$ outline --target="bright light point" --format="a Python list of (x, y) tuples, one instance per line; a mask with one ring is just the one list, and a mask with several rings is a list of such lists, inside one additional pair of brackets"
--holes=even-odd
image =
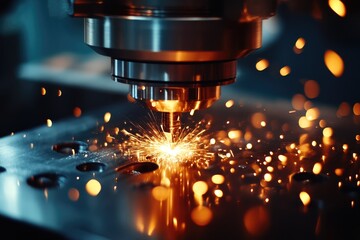
[(266, 173), (265, 175), (264, 173), (264, 179), (266, 182), (270, 182), (272, 179), (272, 177), (270, 173)]
[[(171, 142), (164, 132), (158, 128), (158, 126), (150, 123), (145, 126), (135, 125), (129, 131), (124, 129), (120, 132), (129, 138), (124, 145), (119, 145), (119, 147), (124, 154), (133, 158), (139, 161), (149, 161), (149, 159), (161, 165), (162, 163), (169, 164), (188, 163), (206, 167), (208, 161), (213, 160), (214, 155), (208, 151), (208, 141), (204, 140), (201, 135), (206, 131), (200, 127), (202, 125), (196, 125), (195, 129), (187, 128), (182, 129), (178, 137), (176, 142)], [(211, 139), (209, 144), (215, 144), (215, 139)], [(141, 132), (129, 132), (132, 131), (138, 130)]]
[(345, 17), (346, 15), (346, 7), (344, 3), (342, 1), (338, 0), (328, 0), (329, 7), (339, 16), (341, 17)]
[(223, 183), (225, 179), (223, 175), (217, 174), (215, 175), (213, 175), (211, 179), (214, 184), (221, 184)]
[(302, 201), (303, 205), (305, 206), (309, 205), (309, 204), (311, 200), (310, 195), (308, 193), (303, 191), (304, 192), (300, 192), (299, 196), (301, 201)]
[(225, 104), (226, 108), (231, 108), (234, 104), (234, 100), (228, 100)]
[(212, 145), (216, 143), (216, 141), (213, 137), (211, 140), (210, 138), (210, 144)]
[(41, 89), (41, 95), (44, 95), (42, 96), (46, 95), (46, 90), (43, 86)]
[(106, 112), (104, 115), (104, 122), (106, 122), (106, 123), (110, 121), (111, 117), (111, 113), (110, 112)]
[(305, 45), (306, 42), (304, 38), (300, 37), (301, 38), (298, 38), (295, 44), (295, 47), (299, 50), (303, 49)]
[(303, 117), (300, 117), (298, 123), (301, 128), (307, 128), (311, 127), (312, 124), (311, 123), (305, 116), (301, 116)]
[(286, 162), (287, 161), (287, 157), (284, 155), (279, 155), (278, 158), (281, 162)]
[(311, 108), (307, 110), (306, 113), (306, 119), (310, 121), (312, 121), (316, 119), (320, 116), (320, 112), (318, 108)]
[(228, 132), (228, 137), (231, 139), (237, 139), (241, 137), (241, 131), (239, 130), (232, 130)]
[(219, 198), (223, 197), (223, 191), (219, 189), (215, 189), (214, 192), (215, 196), (217, 196)]
[(339, 77), (343, 74), (344, 68), (344, 63), (340, 55), (334, 51), (332, 50), (327, 50), (324, 55), (324, 60), (325, 64), (328, 69), (335, 77)]
[(314, 174), (319, 174), (321, 172), (322, 168), (322, 167), (321, 163), (315, 163), (313, 167), (313, 170), (312, 170)]
[(208, 186), (206, 182), (202, 181), (198, 181), (194, 183), (192, 188), (194, 193), (201, 196), (202, 195), (206, 193), (208, 189)]
[(46, 122), (47, 126), (50, 127), (52, 126), (52, 120), (51, 119), (47, 119)]
[(96, 196), (100, 193), (101, 189), (101, 185), (100, 182), (95, 179), (91, 179), (86, 183), (85, 188), (88, 194), (92, 196)]
[(285, 66), (281, 68), (280, 71), (279, 70), (281, 76), (286, 76), (290, 74), (291, 70), (292, 69), (288, 66)]
[(252, 149), (252, 144), (251, 143), (247, 143), (246, 146), (247, 149)]
[(262, 71), (266, 69), (267, 67), (268, 69), (269, 64), (268, 60), (264, 59), (261, 59), (261, 60), (257, 62), (255, 66), (258, 71)]
[(331, 137), (333, 135), (333, 131), (332, 128), (328, 127), (327, 127), (323, 129), (323, 136), (326, 137)]

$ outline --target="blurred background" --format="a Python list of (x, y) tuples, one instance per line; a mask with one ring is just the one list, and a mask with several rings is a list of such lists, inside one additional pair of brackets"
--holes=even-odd
[[(1, 120), (0, 137), (46, 124), (48, 119), (56, 121), (69, 117), (78, 117), (103, 106), (127, 100), (127, 85), (111, 81), (110, 72), (110, 59), (97, 54), (83, 43), (83, 19), (68, 17), (57, 0), (2, 0), (0, 7), (0, 96)], [(266, 101), (290, 101), (294, 109), (300, 110), (308, 99), (314, 104), (327, 105), (336, 109), (338, 117), (345, 117), (353, 115), (360, 115), (360, 96), (359, 91), (360, 81), (356, 70), (360, 68), (359, 54), (360, 30), (359, 1), (319, 0), (289, 0), (280, 2), (276, 16), (263, 22), (263, 47), (238, 61), (238, 76), (236, 83), (223, 87), (222, 98), (226, 98), (228, 91), (235, 92), (239, 99), (254, 98)]]

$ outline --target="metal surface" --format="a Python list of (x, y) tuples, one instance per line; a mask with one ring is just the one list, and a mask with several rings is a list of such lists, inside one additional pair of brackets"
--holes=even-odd
[[(212, 108), (196, 112), (192, 117), (194, 121), (203, 121), (207, 131), (201, 141), (211, 147), (207, 150), (215, 156), (207, 165), (195, 164), (161, 164), (151, 157), (136, 160), (136, 155), (131, 157), (131, 147), (121, 135), (121, 129), (131, 129), (141, 135), (150, 136), (152, 128), (135, 129), (130, 123), (135, 120), (137, 124), (146, 120), (147, 109), (129, 108), (129, 102), (105, 108), (78, 119), (67, 119), (54, 123), (52, 127), (40, 127), (0, 139), (0, 190), (0, 215), (28, 223), (41, 229), (53, 231), (67, 239), (286, 239), (355, 239), (359, 237), (358, 227), (360, 210), (359, 171), (358, 157), (360, 153), (359, 146), (359, 118), (337, 118), (334, 109), (320, 108), (322, 117), (334, 131), (333, 137), (324, 141), (323, 130), (316, 124), (304, 130), (297, 125), (302, 112), (289, 113), (289, 104), (250, 98), (229, 108), (225, 106), (225, 101), (218, 101)], [(194, 185), (200, 181), (206, 183), (207, 187), (201, 194), (195, 194)], [(310, 204), (304, 204), (300, 198), (300, 192), (306, 192), (311, 198)], [(105, 112), (112, 112), (110, 121), (103, 121)], [(320, 173), (314, 173), (316, 164), (322, 165)], [(258, 115), (266, 123), (259, 126)], [(223, 182), (216, 180), (215, 176), (223, 176)], [(185, 121), (185, 125), (193, 126), (193, 121)]]

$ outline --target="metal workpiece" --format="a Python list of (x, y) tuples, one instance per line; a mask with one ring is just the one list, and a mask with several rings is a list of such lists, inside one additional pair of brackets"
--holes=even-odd
[[(359, 129), (359, 123), (349, 118), (335, 118), (336, 109), (320, 109), (322, 118), (328, 122), (335, 135), (327, 139), (322, 134), (323, 129), (315, 125), (306, 129), (299, 128), (298, 121), (302, 113), (288, 113), (289, 104), (276, 101), (276, 109), (273, 102), (267, 100), (260, 109), (255, 98), (229, 108), (225, 107), (225, 101), (218, 100), (212, 108), (195, 112), (190, 120), (184, 113), (181, 120), (188, 133), (170, 145), (145, 117), (148, 112), (148, 108), (130, 108), (127, 101), (88, 113), (80, 117), (54, 121), (51, 127), (41, 126), (0, 139), (0, 216), (15, 220), (33, 227), (40, 239), (86, 240), (91, 239), (255, 239), (355, 239), (358, 235), (360, 194), (358, 185), (360, 144), (354, 136)], [(2, 229), (16, 238), (23, 228), (17, 224), (18, 231)], [(111, 113), (110, 121), (104, 121), (104, 113)], [(59, 237), (48, 235), (50, 230)], [(166, 113), (164, 117), (177, 118)], [(258, 124), (259, 119), (267, 124)], [(163, 126), (170, 131), (172, 126)]]

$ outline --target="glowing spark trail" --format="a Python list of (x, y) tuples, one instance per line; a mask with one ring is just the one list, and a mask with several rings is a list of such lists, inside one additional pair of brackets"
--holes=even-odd
[(174, 143), (168, 140), (168, 139), (163, 131), (157, 127), (155, 123), (150, 122), (143, 126), (134, 123), (130, 130), (123, 129), (121, 132), (129, 139), (119, 146), (124, 154), (138, 161), (154, 161), (160, 165), (163, 164), (169, 165), (174, 164), (188, 164), (192, 165), (195, 164), (199, 166), (206, 166), (212, 160), (214, 155), (208, 149), (209, 140), (203, 135), (205, 131), (200, 122), (192, 129), (189, 126), (185, 128), (180, 132), (178, 140)]

